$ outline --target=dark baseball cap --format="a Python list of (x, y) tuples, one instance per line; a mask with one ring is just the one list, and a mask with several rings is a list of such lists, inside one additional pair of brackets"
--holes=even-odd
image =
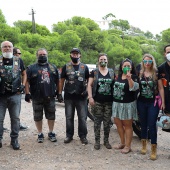
[(70, 52), (70, 53), (77, 52), (81, 54), (80, 50), (77, 48), (73, 48)]

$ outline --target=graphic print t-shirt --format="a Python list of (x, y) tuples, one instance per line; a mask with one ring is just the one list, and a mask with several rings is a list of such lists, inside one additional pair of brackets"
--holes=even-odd
[(48, 68), (47, 67), (45, 68), (46, 67), (42, 68), (41, 72), (41, 76), (39, 78), (41, 83), (40, 84), (40, 90), (43, 97), (50, 96), (52, 96), (52, 94), (50, 86), (50, 75), (48, 71)]
[[(41, 96), (35, 96), (39, 98), (40, 97), (50, 97), (55, 95), (54, 93), (54, 89), (51, 88), (51, 83), (55, 83), (56, 85), (56, 83), (59, 78), (59, 76), (58, 71), (56, 67), (54, 67), (55, 73), (56, 74), (53, 74), (51, 69), (50, 68), (49, 64), (45, 64), (47, 65), (42, 65), (38, 67), (38, 69), (36, 73), (34, 73), (32, 67), (27, 69), (27, 79), (31, 82), (32, 80), (31, 86), (36, 85), (36, 89), (35, 90), (37, 89), (37, 87), (36, 83), (38, 83), (38, 90), (40, 90), (40, 94), (39, 95)], [(33, 96), (34, 95), (35, 91), (32, 91)], [(50, 81), (53, 80), (52, 82)]]
[[(129, 87), (128, 80), (126, 79), (122, 79), (120, 75), (117, 80), (115, 82), (113, 88), (114, 86), (113, 95), (113, 101), (121, 103), (129, 103), (134, 101), (136, 97), (136, 92), (134, 91), (129, 91)], [(138, 82), (138, 77), (134, 75), (132, 75), (132, 79), (134, 82)]]
[(142, 77), (140, 81), (140, 95), (138, 99), (139, 100), (145, 102), (154, 102), (155, 98), (155, 87), (154, 89), (155, 84), (151, 78), (147, 77), (146, 78)]
[[(108, 71), (107, 75), (103, 76), (100, 72), (99, 70), (99, 72), (97, 86), (96, 95), (94, 96), (94, 100), (98, 102), (111, 102), (113, 101), (112, 88), (113, 85), (112, 80)], [(90, 74), (90, 77), (94, 78), (94, 72), (93, 70)]]

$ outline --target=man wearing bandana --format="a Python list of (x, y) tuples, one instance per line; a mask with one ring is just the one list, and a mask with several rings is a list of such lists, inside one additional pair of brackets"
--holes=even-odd
[(70, 56), (71, 60), (70, 62), (63, 66), (61, 76), (61, 82), (59, 87), (59, 91), (58, 98), (59, 102), (62, 102), (63, 100), (61, 95), (63, 87), (64, 85), (64, 98), (65, 106), (66, 126), (66, 138), (63, 143), (69, 143), (73, 140), (74, 130), (74, 119), (75, 109), (77, 110), (78, 120), (78, 135), (83, 145), (84, 144), (88, 144), (88, 140), (86, 139), (87, 133), (87, 127), (86, 123), (87, 115), (87, 93), (86, 89), (87, 83), (89, 76), (89, 71), (88, 67), (84, 64), (80, 62), (81, 53), (79, 49), (77, 48), (73, 48), (70, 52)]

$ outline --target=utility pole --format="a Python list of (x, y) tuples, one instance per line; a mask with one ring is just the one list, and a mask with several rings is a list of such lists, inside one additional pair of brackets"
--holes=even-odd
[(35, 34), (36, 32), (36, 28), (35, 21), (34, 14), (36, 14), (34, 10), (32, 8), (32, 10), (31, 14), (28, 15), (32, 15), (32, 33)]

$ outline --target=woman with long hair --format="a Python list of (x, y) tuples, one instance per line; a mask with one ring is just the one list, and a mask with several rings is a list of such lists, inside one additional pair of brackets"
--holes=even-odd
[(107, 149), (111, 149), (112, 147), (109, 142), (110, 125), (112, 112), (112, 99), (113, 101), (112, 90), (113, 82), (115, 77), (113, 69), (111, 69), (107, 67), (108, 63), (108, 59), (106, 54), (100, 53), (98, 59), (98, 68), (93, 70), (90, 74), (88, 84), (88, 97), (90, 105), (91, 105), (94, 117), (94, 127), (95, 141), (94, 148), (97, 150), (101, 149), (100, 148), (100, 134), (101, 124), (103, 121), (104, 135), (104, 144)]
[(129, 59), (127, 58), (121, 62), (119, 68), (119, 72), (117, 80), (115, 80), (113, 88), (113, 98), (112, 113), (112, 117), (114, 117), (114, 121), (117, 127), (118, 132), (120, 137), (120, 144), (114, 148), (117, 149), (121, 149), (121, 153), (125, 154), (130, 152), (131, 150), (131, 144), (132, 140), (133, 132), (132, 124), (133, 120), (137, 120), (138, 118), (136, 104), (136, 91), (139, 87), (138, 80), (138, 78), (135, 73), (135, 68), (133, 62)]
[[(156, 64), (154, 57), (150, 54), (145, 54), (143, 57), (139, 74), (139, 81), (140, 91), (139, 96), (137, 100), (137, 107), (139, 114), (141, 125), (141, 139), (142, 145), (141, 154), (146, 154), (147, 150), (147, 146), (148, 130), (149, 128), (149, 133), (151, 141), (151, 152), (150, 159), (155, 160), (157, 156), (157, 130), (156, 123), (159, 112), (160, 109), (164, 109), (165, 108), (164, 99), (164, 91), (161, 79), (158, 76), (158, 72)], [(162, 99), (162, 103), (161, 108), (159, 108), (158, 103), (155, 102), (155, 98), (158, 94), (159, 93)]]

